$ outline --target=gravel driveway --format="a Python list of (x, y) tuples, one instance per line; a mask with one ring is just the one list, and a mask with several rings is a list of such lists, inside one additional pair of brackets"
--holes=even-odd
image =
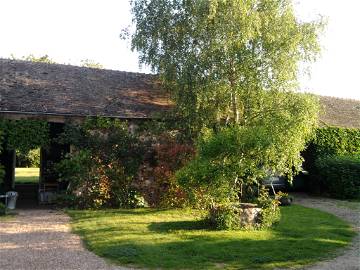
[(127, 269), (113, 266), (94, 254), (86, 250), (82, 245), (80, 238), (76, 235), (70, 232), (69, 221), (69, 217), (62, 212), (50, 210), (19, 210), (19, 214), (11, 218), (0, 221), (0, 270), (71, 270), (75, 269), (84, 270), (104, 270)]
[(318, 263), (309, 267), (303, 268), (309, 270), (360, 270), (360, 234), (359, 236), (360, 229), (360, 213), (358, 208), (352, 209), (348, 207), (341, 201), (333, 199), (318, 197), (311, 197), (304, 194), (293, 194), (295, 198), (294, 197), (294, 202), (307, 207), (316, 208), (323, 211), (331, 213), (352, 224), (358, 234), (354, 239), (351, 245), (347, 248), (339, 252), (339, 256), (333, 259), (321, 262)]

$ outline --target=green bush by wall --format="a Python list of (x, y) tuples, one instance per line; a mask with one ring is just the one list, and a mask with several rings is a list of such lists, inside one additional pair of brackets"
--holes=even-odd
[(332, 197), (342, 199), (360, 199), (360, 155), (351, 155), (349, 156), (327, 156), (317, 159), (316, 164), (317, 172), (316, 176), (313, 181), (316, 181), (318, 185), (322, 191), (327, 193)]
[(307, 150), (304, 154), (305, 162), (304, 167), (309, 173), (309, 179), (307, 183), (307, 190), (322, 194), (326, 194), (337, 198), (348, 199), (359, 198), (359, 193), (360, 173), (359, 175), (360, 162), (359, 158), (360, 154), (360, 129), (356, 129), (332, 127), (320, 128), (316, 131), (316, 137), (310, 144)]
[(326, 128), (321, 128), (317, 129), (315, 138), (312, 143), (314, 148), (314, 154), (318, 157), (328, 155), (344, 155), (358, 153), (360, 152), (360, 129), (341, 128), (335, 127), (328, 127)]

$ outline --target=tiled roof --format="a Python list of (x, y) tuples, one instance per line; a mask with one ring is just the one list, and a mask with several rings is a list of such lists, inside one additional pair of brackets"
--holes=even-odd
[(319, 96), (320, 102), (322, 106), (322, 111), (320, 115), (321, 123), (319, 124), (325, 125), (342, 127), (355, 128), (360, 128), (360, 100), (346, 99), (331, 97), (323, 96)]
[(0, 59), (0, 112), (26, 113), (81, 116), (108, 116), (122, 118), (150, 118), (169, 109), (170, 105), (168, 96), (161, 88), (154, 75), (88, 68), (67, 65), (40, 63), (4, 59)]
[[(171, 107), (168, 94), (163, 90), (154, 75), (88, 68), (68, 65), (38, 63), (14, 60), (0, 59), (0, 113), (27, 113), (39, 115), (45, 114), (76, 116), (106, 116), (131, 119), (142, 118), (151, 118), (168, 111)], [(322, 125), (345, 127), (360, 128), (360, 101), (330, 97), (319, 96), (323, 110), (320, 116)]]

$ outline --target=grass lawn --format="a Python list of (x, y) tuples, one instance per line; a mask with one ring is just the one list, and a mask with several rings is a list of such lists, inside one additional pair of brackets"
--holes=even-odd
[(39, 181), (39, 168), (16, 168), (15, 171), (15, 183), (21, 184), (28, 183), (38, 183)]
[(326, 257), (333, 255), (336, 249), (346, 246), (355, 234), (349, 225), (332, 215), (316, 210), (295, 205), (282, 208), (282, 221), (272, 229), (265, 231), (211, 231), (200, 219), (201, 213), (193, 210), (162, 210), (148, 209), (126, 210), (96, 210), (82, 211), (73, 210), (67, 211), (72, 218), (72, 229), (81, 236), (89, 249), (99, 255), (109, 259), (116, 264), (149, 268), (182, 269), (248, 269), (298, 266), (314, 262)]

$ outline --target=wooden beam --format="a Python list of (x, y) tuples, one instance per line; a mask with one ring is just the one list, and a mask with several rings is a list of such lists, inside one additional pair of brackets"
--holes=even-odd
[(9, 150), (3, 149), (3, 150), (0, 156), (0, 162), (4, 167), (5, 172), (4, 183), (4, 187), (5, 191), (14, 190), (15, 186), (15, 173), (16, 159), (16, 155), (15, 150)]

